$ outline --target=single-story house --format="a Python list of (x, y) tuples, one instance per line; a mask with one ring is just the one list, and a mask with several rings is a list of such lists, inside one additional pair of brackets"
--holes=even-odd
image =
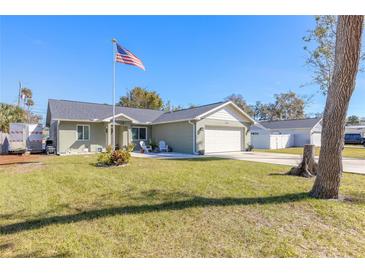
[[(147, 145), (151, 140), (157, 143), (163, 139), (174, 152), (187, 153), (198, 153), (202, 154), (214, 152), (239, 151), (245, 150), (250, 143), (249, 127), (255, 123), (253, 119), (232, 102), (228, 101), (216, 103), (175, 111), (167, 112), (156, 110), (133, 108), (116, 106), (116, 144), (120, 147), (134, 143), (139, 150), (139, 143), (142, 139)], [(46, 124), (49, 128), (49, 134), (54, 143), (58, 154), (71, 154), (76, 153), (105, 151), (106, 147), (112, 143), (112, 105), (63, 100), (50, 99), (48, 103)]]
[(291, 147), (301, 147), (307, 144), (313, 144), (316, 146), (321, 146), (322, 118), (308, 118), (306, 119), (280, 120), (268, 121), (260, 121), (255, 123), (251, 128), (251, 142), (254, 148), (271, 149), (277, 149)]

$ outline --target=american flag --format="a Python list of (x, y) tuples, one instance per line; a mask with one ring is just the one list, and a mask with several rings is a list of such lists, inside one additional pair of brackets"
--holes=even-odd
[(116, 44), (117, 49), (116, 58), (116, 62), (137, 66), (143, 70), (145, 70), (145, 68), (141, 60), (136, 56), (128, 50), (117, 43)]

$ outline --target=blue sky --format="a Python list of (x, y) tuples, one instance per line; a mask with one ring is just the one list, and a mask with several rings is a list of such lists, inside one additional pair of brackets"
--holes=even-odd
[[(303, 49), (302, 37), (314, 24), (313, 17), (307, 16), (168, 16), (16, 16), (6, 17), (2, 16), (0, 20), (1, 35), (0, 62), (0, 102), (15, 103), (17, 99), (18, 80), (33, 90), (36, 111), (45, 114), (48, 98), (64, 99), (106, 103), (112, 103), (112, 37), (118, 38), (119, 42), (142, 59), (146, 68), (145, 72), (137, 68), (117, 63), (117, 97), (124, 95), (127, 90), (135, 86), (140, 86), (157, 91), (165, 101), (169, 99), (174, 105), (205, 104), (222, 100), (231, 93), (240, 93), (251, 105), (257, 101), (268, 102), (273, 100), (273, 94), (293, 90), (302, 95), (315, 95), (312, 104), (305, 109), (309, 113), (322, 112), (326, 98), (317, 92), (318, 88), (314, 85), (302, 88), (301, 85), (310, 81), (312, 72), (305, 65), (306, 54)], [(365, 73), (358, 74), (357, 86), (350, 104), (349, 114), (365, 116)]]

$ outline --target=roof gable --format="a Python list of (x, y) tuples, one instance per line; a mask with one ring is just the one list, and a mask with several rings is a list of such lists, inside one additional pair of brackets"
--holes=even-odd
[(204, 115), (204, 118), (223, 120), (229, 120), (242, 122), (255, 123), (255, 121), (245, 112), (235, 104), (231, 101), (226, 102), (226, 103), (211, 111), (210, 111)]

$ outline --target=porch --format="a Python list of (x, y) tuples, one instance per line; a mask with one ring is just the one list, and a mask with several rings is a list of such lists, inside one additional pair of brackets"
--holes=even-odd
[(132, 157), (143, 158), (147, 158), (166, 159), (187, 159), (196, 158), (207, 157), (203, 155), (201, 155), (190, 154), (184, 153), (169, 152), (165, 152), (153, 153), (155, 152), (148, 153), (132, 152)]
[[(121, 148), (125, 146), (126, 146), (132, 142), (131, 125), (132, 124), (122, 121), (116, 121), (115, 124), (115, 144), (117, 148)], [(107, 123), (106, 130), (106, 146), (112, 145), (113, 131), (113, 124), (111, 123)]]
[[(140, 150), (140, 144), (139, 146), (140, 141), (144, 141), (148, 146), (149, 141), (152, 137), (152, 131), (151, 126), (136, 124), (132, 125), (132, 121), (116, 119), (115, 126), (115, 144), (117, 148), (121, 148), (133, 143), (135, 146), (135, 150)], [(108, 122), (106, 126), (106, 146), (112, 145), (113, 131), (113, 126), (112, 122)]]

